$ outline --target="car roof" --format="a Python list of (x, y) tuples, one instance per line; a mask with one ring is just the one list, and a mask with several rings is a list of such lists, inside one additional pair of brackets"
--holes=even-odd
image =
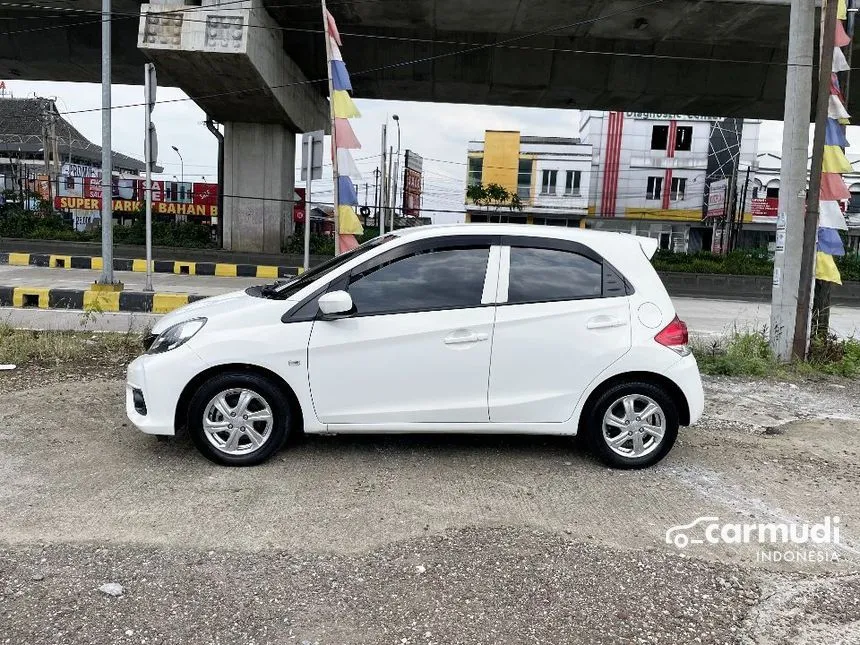
[(484, 223), (458, 223), (454, 224), (440, 224), (419, 226), (395, 231), (395, 235), (405, 238), (416, 239), (432, 237), (442, 237), (452, 235), (502, 235), (573, 240), (587, 245), (596, 244), (603, 246), (617, 244), (623, 240), (627, 242), (636, 242), (645, 247), (656, 241), (624, 233), (569, 227), (562, 227), (528, 224)]

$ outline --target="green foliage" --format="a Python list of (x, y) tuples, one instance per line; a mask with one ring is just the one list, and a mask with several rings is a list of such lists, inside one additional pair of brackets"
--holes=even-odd
[(833, 335), (823, 340), (812, 340), (808, 360), (785, 364), (778, 362), (770, 349), (766, 328), (742, 332), (736, 331), (727, 337), (712, 341), (693, 341), (692, 347), (702, 373), (711, 375), (786, 378), (801, 376), (830, 375), (852, 378), (860, 377), (860, 341), (853, 339), (842, 340)]
[(492, 183), (485, 186), (481, 183), (477, 183), (467, 187), (467, 199), (479, 206), (492, 207), (498, 210), (522, 211), (522, 202), (516, 193), (512, 193), (502, 186), (498, 184)]
[[(719, 255), (704, 251), (689, 254), (677, 253), (666, 250), (658, 250), (651, 261), (657, 271), (711, 274), (754, 275), (770, 276), (773, 272), (773, 263), (766, 249), (745, 249), (731, 252), (725, 255)], [(853, 252), (843, 257), (836, 257), (835, 260), (843, 280), (860, 280), (860, 255)]]
[[(0, 237), (51, 240), (76, 241), (101, 241), (101, 228), (84, 231), (76, 231), (69, 220), (56, 212), (43, 213), (23, 210), (15, 205), (8, 205), (0, 209)], [(216, 246), (213, 240), (209, 226), (190, 221), (184, 222), (164, 222), (154, 221), (152, 229), (153, 245), (160, 246), (191, 248), (212, 248)], [(130, 225), (126, 226), (115, 224), (113, 228), (114, 242), (118, 244), (145, 245), (145, 223), (142, 215)]]

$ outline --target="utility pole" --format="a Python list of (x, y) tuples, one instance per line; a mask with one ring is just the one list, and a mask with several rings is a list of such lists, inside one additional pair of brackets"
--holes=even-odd
[(794, 357), (805, 358), (807, 353), (811, 318), (811, 300), (815, 283), (814, 273), (819, 215), (820, 188), (829, 100), (836, 25), (837, 3), (832, 0), (823, 4), (822, 10), (820, 60), (812, 155), (807, 198), (807, 210), (804, 226), (804, 235), (793, 347)]
[(380, 236), (384, 235), (385, 231), (385, 219), (387, 215), (388, 185), (388, 176), (386, 164), (387, 138), (387, 117), (386, 122), (382, 127), (381, 158), (381, 181), (380, 185), (381, 197), (381, 204), (378, 216), (378, 227)]
[(815, 4), (807, 0), (791, 0), (782, 150), (782, 159), (772, 294), (770, 343), (777, 360), (787, 362), (791, 360), (795, 332), (806, 199), (809, 110), (811, 103)]
[(112, 153), (111, 130), (111, 20), (111, 0), (102, 0), (101, 22), (102, 26), (102, 149), (102, 197), (101, 216), (102, 238), (102, 256), (103, 268), (98, 284), (106, 286), (114, 285), (113, 265), (112, 206)]
[(375, 181), (374, 186), (374, 210), (373, 210), (378, 222), (379, 210), (379, 178), (380, 172), (378, 168), (374, 170), (374, 177)]

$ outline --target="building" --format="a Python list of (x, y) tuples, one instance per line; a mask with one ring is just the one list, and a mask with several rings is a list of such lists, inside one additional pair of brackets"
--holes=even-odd
[(484, 141), (470, 141), (468, 151), (468, 186), (498, 184), (519, 198), (521, 209), (477, 205), (466, 199), (466, 222), (496, 222), (528, 223), (578, 227), (588, 214), (592, 157), (592, 147), (576, 138), (522, 136), (516, 131), (486, 131)]
[(714, 240), (714, 223), (704, 219), (703, 205), (712, 182), (738, 175), (740, 181), (746, 168), (754, 168), (757, 158), (760, 121), (652, 113), (582, 111), (579, 138), (593, 149), (589, 202), (589, 226), (600, 229), (634, 233), (659, 239), (661, 247), (682, 251), (710, 249)]
[[(625, 232), (657, 238), (662, 248), (689, 251), (712, 248), (720, 231), (703, 207), (712, 184), (736, 176), (740, 185), (745, 179), (745, 169), (756, 170), (760, 121), (651, 113), (582, 111), (578, 138), (520, 136), (520, 132), (486, 131), (484, 141), (470, 141), (468, 152), (468, 185), (496, 183), (519, 196), (523, 210), (482, 206), (466, 201), (466, 221), (498, 221), (579, 226)], [(746, 210), (745, 218), (754, 228), (752, 211)], [(741, 194), (739, 189), (728, 198)]]
[[(59, 114), (54, 100), (45, 98), (14, 98), (2, 96), (0, 100), (0, 179), (3, 189), (21, 190), (31, 186), (38, 176), (101, 176), (101, 146), (91, 142)], [(124, 178), (137, 176), (145, 170), (144, 162), (115, 152), (113, 156), (113, 173)]]

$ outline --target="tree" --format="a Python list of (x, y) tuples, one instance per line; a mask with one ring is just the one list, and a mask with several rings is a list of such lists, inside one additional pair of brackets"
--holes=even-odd
[(518, 211), (522, 211), (522, 203), (518, 195), (510, 192), (500, 184), (492, 183), (485, 186), (479, 183), (467, 187), (466, 197), (477, 205), (487, 208), (493, 207), (497, 212), (501, 210)]

